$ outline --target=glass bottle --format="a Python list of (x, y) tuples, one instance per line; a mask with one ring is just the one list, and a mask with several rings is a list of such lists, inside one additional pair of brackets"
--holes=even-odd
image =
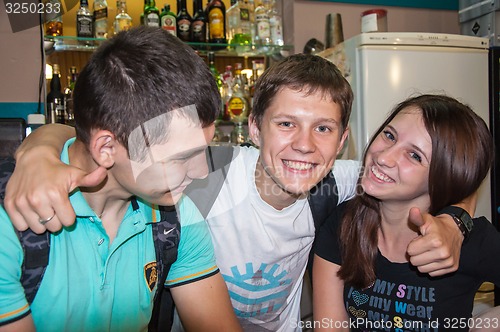
[(65, 123), (65, 118), (66, 108), (64, 95), (61, 90), (60, 73), (59, 64), (53, 64), (53, 73), (52, 78), (50, 82), (50, 91), (47, 95), (46, 99), (47, 105), (46, 115), (47, 123)]
[(205, 43), (206, 41), (207, 33), (206, 28), (207, 18), (203, 9), (203, 5), (202, 0), (193, 0), (193, 12), (194, 10), (193, 20), (191, 26), (191, 41), (197, 43)]
[[(144, 9), (142, 13), (141, 11), (140, 18), (140, 25), (144, 25), (145, 24), (144, 21)], [(144, 4), (143, 8), (145, 9), (148, 3), (148, 0), (144, 0)]]
[(51, 4), (51, 8), (61, 8), (60, 12), (53, 11), (50, 13), (45, 13), (45, 34), (48, 36), (62, 36), (63, 34), (62, 5), (60, 0), (51, 0), (47, 1)]
[(216, 81), (219, 92), (221, 95), (221, 103), (219, 111), (220, 111), (218, 118), (215, 121), (215, 131), (214, 135), (213, 142), (221, 142), (226, 141), (224, 138), (224, 132), (220, 128), (220, 123), (223, 121), (224, 103), (222, 100), (223, 88), (223, 83), (220, 74), (215, 65), (215, 53), (211, 51), (207, 55), (208, 61), (208, 65), (213, 77)]
[(255, 5), (254, 0), (245, 0), (247, 7), (249, 11), (249, 19), (250, 31), (252, 43), (255, 43), (256, 30), (255, 21)]
[(118, 0), (117, 3), (117, 14), (115, 18), (113, 26), (114, 26), (114, 34), (116, 34), (122, 31), (124, 31), (129, 30), (132, 26), (132, 19), (128, 13), (127, 12), (126, 1), (124, 0)]
[[(94, 38), (93, 27), (93, 16), (88, 7), (88, 0), (80, 0), (80, 7), (78, 11), (76, 16), (77, 22), (77, 37), (90, 38)], [(80, 43), (87, 45), (91, 45), (93, 42), (87, 40)]]
[(273, 45), (277, 45), (282, 46), (284, 45), (282, 18), (277, 9), (275, 0), (273, 0), (270, 7), (269, 12), (269, 16), (270, 28), (271, 38)]
[(177, 18), (175, 14), (170, 10), (170, 5), (166, 4), (165, 4), (160, 16), (161, 27), (168, 32), (175, 36), (177, 36)]
[(208, 27), (208, 31), (209, 43), (223, 44), (227, 44), (226, 35), (226, 11), (224, 3), (220, 0), (212, 0), (208, 3), (206, 11), (207, 13)]
[(264, 0), (259, 2), (255, 10), (256, 34), (256, 41), (255, 39), (256, 44), (261, 45), (271, 45), (271, 37), (269, 16), (268, 7), (267, 8), (268, 1)]
[(243, 83), (241, 76), (242, 64), (237, 62), (235, 65), (235, 72), (231, 98), (229, 99), (228, 106), (228, 112), (231, 120), (236, 124), (240, 123), (244, 123), (247, 119), (249, 111), (249, 106), (247, 98), (245, 94)]
[(94, 0), (93, 7), (94, 29), (94, 38), (107, 38), (108, 30), (108, 6), (106, 0)]
[(66, 116), (65, 123), (69, 125), (74, 126), (75, 124), (73, 106), (73, 96), (72, 96), (74, 88), (78, 75), (78, 71), (76, 66), (71, 66), (69, 71), (68, 80), (68, 85), (64, 90), (64, 94), (66, 109)]
[(156, 27), (160, 27), (160, 22), (159, 11), (157, 7), (156, 8), (155, 0), (147, 0), (144, 10), (144, 25), (149, 26)]
[(226, 14), (226, 30), (227, 34), (226, 36), (229, 43), (231, 43), (234, 38), (235, 33), (235, 29), (237, 28), (239, 22), (239, 18), (236, 14), (237, 5), (238, 1), (236, 0), (231, 0), (230, 3), (230, 7), (227, 9)]
[(190, 32), (191, 24), (193, 19), (187, 10), (186, 4), (186, 0), (177, 0), (178, 7), (177, 20), (177, 35), (182, 41), (186, 42), (190, 42)]
[(249, 10), (245, 1), (240, 0), (236, 0), (232, 6), (228, 9), (226, 15), (227, 19), (227, 23), (228, 39), (231, 44), (247, 45), (252, 43), (250, 27), (250, 15)]
[(232, 67), (231, 65), (227, 65), (225, 69), (225, 72), (221, 75), (222, 77), (222, 81), (223, 85), (221, 89), (221, 95), (223, 106), (223, 112), (222, 117), (224, 121), (229, 121), (230, 117), (228, 109), (229, 100), (230, 100), (232, 96), (233, 78), (232, 71)]

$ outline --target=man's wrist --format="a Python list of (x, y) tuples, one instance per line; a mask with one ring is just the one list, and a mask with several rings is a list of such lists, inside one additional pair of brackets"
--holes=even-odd
[(473, 222), (471, 217), (468, 212), (464, 209), (460, 207), (456, 206), (447, 206), (437, 213), (438, 215), (442, 214), (446, 214), (450, 216), (457, 226), (464, 237), (465, 240), (472, 230), (473, 226)]

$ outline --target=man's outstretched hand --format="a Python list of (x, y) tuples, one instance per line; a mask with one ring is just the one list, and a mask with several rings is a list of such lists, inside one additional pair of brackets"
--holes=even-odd
[(418, 208), (411, 208), (409, 215), (409, 222), (418, 227), (420, 235), (409, 243), (407, 250), (412, 265), (416, 266), (420, 272), (427, 273), (431, 276), (438, 276), (453, 272), (458, 269), (462, 244), (464, 237), (450, 215), (440, 215), (435, 217), (427, 213), (422, 214)]

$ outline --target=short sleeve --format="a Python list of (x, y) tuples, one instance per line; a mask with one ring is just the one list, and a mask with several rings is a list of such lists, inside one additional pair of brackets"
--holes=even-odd
[(17, 236), (9, 218), (4, 209), (0, 205), (0, 241), (1, 245), (0, 256), (0, 326), (17, 320), (25, 316), (30, 312), (30, 309), (24, 293), (24, 289), (20, 281), (21, 275), (21, 270), (23, 259), (23, 251)]
[(358, 161), (352, 160), (336, 160), (333, 168), (333, 172), (335, 180), (337, 186), (338, 198), (338, 204), (346, 201), (354, 197), (356, 192), (356, 187), (359, 176), (360, 164)]
[(165, 283), (166, 287), (171, 287), (178, 286), (205, 278), (218, 272), (213, 246), (207, 223), (191, 200), (185, 195), (178, 205), (178, 212), (180, 216), (181, 232), (177, 259), (172, 265)]

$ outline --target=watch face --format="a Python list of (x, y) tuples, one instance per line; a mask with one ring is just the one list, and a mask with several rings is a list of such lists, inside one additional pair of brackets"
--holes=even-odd
[(471, 217), (467, 211), (459, 207), (455, 206), (448, 206), (444, 208), (437, 214), (440, 214), (442, 213), (451, 215), (459, 225), (459, 227), (463, 227), (462, 232), (464, 232), (464, 234), (470, 232), (473, 228), (473, 221)]
[(462, 221), (464, 225), (470, 233), (471, 229), (472, 231), (473, 225), (473, 221), (469, 214), (464, 210), (462, 214), (459, 217)]

